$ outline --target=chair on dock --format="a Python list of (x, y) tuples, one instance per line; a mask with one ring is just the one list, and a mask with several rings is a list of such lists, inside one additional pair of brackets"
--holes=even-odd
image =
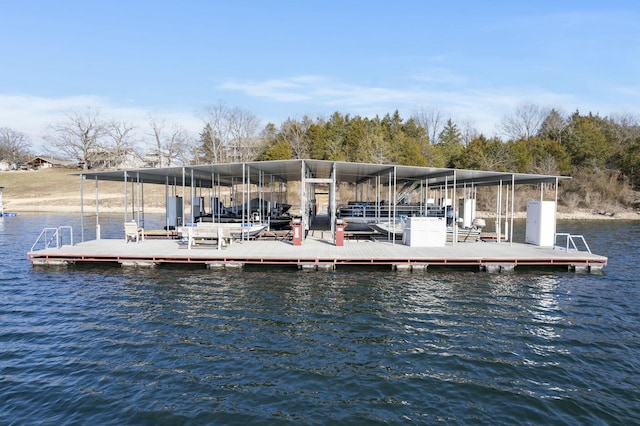
[(140, 240), (144, 241), (144, 230), (141, 226), (140, 228), (134, 219), (133, 221), (128, 221), (124, 223), (125, 238), (125, 242), (128, 243), (131, 239), (135, 239), (137, 244)]

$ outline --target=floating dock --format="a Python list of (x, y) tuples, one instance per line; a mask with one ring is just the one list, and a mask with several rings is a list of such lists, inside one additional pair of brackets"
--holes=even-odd
[(411, 247), (396, 242), (375, 240), (347, 240), (342, 247), (320, 236), (309, 235), (301, 245), (295, 246), (288, 240), (237, 241), (219, 250), (216, 245), (204, 245), (189, 249), (180, 240), (162, 239), (147, 239), (138, 243), (121, 240), (97, 240), (28, 252), (27, 257), (35, 265), (69, 265), (85, 263), (112, 263), (127, 267), (154, 267), (176, 265), (190, 265), (206, 267), (212, 269), (235, 269), (247, 266), (285, 266), (305, 270), (334, 270), (352, 266), (381, 267), (393, 270), (423, 271), (434, 268), (463, 268), (491, 272), (512, 271), (521, 267), (549, 268), (591, 272), (600, 271), (607, 263), (607, 258), (584, 251), (567, 250), (559, 247), (542, 247), (529, 244), (513, 243), (478, 242), (459, 244), (447, 243), (446, 247)]
[[(576, 271), (599, 272), (607, 263), (607, 257), (592, 254), (582, 236), (558, 233), (555, 222), (559, 181), (567, 177), (501, 172), (393, 165), (337, 162), (321, 160), (283, 160), (276, 161), (199, 165), (151, 169), (123, 170), (85, 173), (80, 176), (82, 229), (85, 231), (83, 205), (84, 182), (95, 181), (96, 195), (95, 207), (96, 239), (73, 244), (71, 227), (45, 228), (27, 256), (34, 265), (65, 265), (85, 263), (113, 263), (129, 267), (157, 267), (167, 265), (191, 265), (219, 269), (235, 269), (247, 266), (289, 266), (304, 270), (334, 270), (351, 266), (378, 267), (402, 271), (423, 271), (436, 268), (465, 268), (493, 272), (505, 272), (524, 267), (543, 268), (562, 268)], [(296, 199), (296, 212), (290, 215), (294, 241), (274, 235), (270, 238), (242, 239), (224, 246), (220, 243), (192, 246), (176, 238), (180, 227), (186, 229), (189, 242), (195, 238), (191, 230), (204, 226), (203, 219), (222, 221), (223, 199), (234, 200), (234, 215), (242, 219), (242, 228), (253, 218), (271, 218), (278, 205), (288, 204), (290, 196)], [(164, 229), (177, 232), (159, 231), (154, 237), (127, 243), (125, 239), (102, 239), (99, 222), (98, 181), (123, 182), (124, 230), (134, 223), (133, 234), (138, 239), (140, 230), (151, 236), (144, 226), (144, 185), (164, 185), (166, 199), (166, 219)], [(471, 229), (476, 218), (476, 199), (483, 191), (496, 205), (496, 240), (492, 242), (448, 242), (445, 225), (454, 229)], [(353, 234), (355, 239), (348, 239), (345, 230), (349, 223), (367, 222), (372, 219), (390, 222), (403, 215), (408, 206), (413, 206), (404, 237), (408, 245), (399, 242)], [(540, 199), (527, 201), (526, 244), (513, 242), (515, 188), (519, 185), (538, 186)], [(348, 210), (341, 209), (339, 197), (352, 198), (356, 201)], [(429, 215), (434, 205), (444, 214), (434, 219)], [(222, 241), (225, 236), (210, 234), (206, 239)], [(565, 247), (556, 247), (558, 236), (566, 239)], [(63, 232), (69, 233), (69, 244), (62, 243)], [(43, 249), (35, 250), (39, 241), (45, 245)], [(343, 210), (350, 212), (351, 217), (342, 217)], [(575, 242), (581, 243), (587, 250), (580, 250)]]

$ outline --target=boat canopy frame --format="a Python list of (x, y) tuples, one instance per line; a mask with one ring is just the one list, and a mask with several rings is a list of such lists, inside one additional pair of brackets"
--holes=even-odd
[[(555, 184), (555, 200), (557, 205), (557, 181), (571, 177), (535, 174), (398, 165), (361, 163), (323, 160), (299, 159), (198, 165), (88, 172), (80, 174), (82, 180), (96, 180), (96, 212), (97, 238), (99, 238), (98, 181), (124, 182), (125, 200), (125, 220), (127, 220), (127, 197), (131, 197), (131, 218), (140, 222), (139, 212), (144, 218), (144, 198), (142, 184), (159, 184), (173, 187), (174, 196), (178, 186), (183, 188), (183, 204), (187, 187), (191, 196), (195, 195), (196, 188), (214, 189), (222, 187), (234, 187), (241, 184), (243, 204), (250, 200), (250, 185), (257, 185), (259, 194), (265, 184), (301, 182), (300, 204), (303, 223), (307, 230), (312, 216), (310, 201), (314, 183), (329, 184), (330, 194), (331, 230), (334, 231), (336, 205), (336, 187), (343, 182), (358, 185), (375, 182), (378, 201), (380, 197), (379, 187), (389, 186), (389, 200), (397, 201), (397, 186), (413, 182), (427, 188), (439, 188), (450, 193), (455, 200), (457, 189), (495, 186), (499, 188), (497, 212), (500, 217), (503, 187), (510, 188), (511, 210), (511, 232), (513, 228), (514, 185)], [(132, 185), (131, 193), (127, 195), (127, 183)], [(81, 182), (81, 210), (83, 207), (83, 191)], [(544, 195), (541, 188), (541, 200)], [(453, 202), (454, 214), (456, 206)]]

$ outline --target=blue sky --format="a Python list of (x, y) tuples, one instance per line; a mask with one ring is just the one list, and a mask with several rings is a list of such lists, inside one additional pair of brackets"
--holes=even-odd
[(36, 142), (46, 131), (46, 126), (64, 119), (63, 113), (88, 107), (99, 111), (100, 117), (131, 121), (144, 128), (150, 115), (183, 125), (195, 134), (203, 127), (198, 115), (208, 106), (223, 102), (226, 106), (251, 111), (265, 124), (292, 118), (327, 116), (334, 112), (373, 117), (398, 110), (405, 119), (419, 109), (433, 109), (459, 123), (466, 121), (488, 136), (495, 134), (498, 122), (518, 106), (530, 103), (568, 113), (576, 110), (604, 115), (640, 114), (640, 8), (635, 1), (417, 1), (170, 1), (22, 1), (4, 1), (0, 7), (0, 125), (26, 133)]

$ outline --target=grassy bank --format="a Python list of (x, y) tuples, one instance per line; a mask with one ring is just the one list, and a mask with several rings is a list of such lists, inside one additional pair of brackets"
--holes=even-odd
[[(80, 212), (81, 198), (79, 170), (61, 169), (44, 169), (34, 171), (20, 171), (0, 172), (0, 186), (4, 186), (3, 195), (4, 211), (25, 212)], [(123, 183), (99, 181), (99, 192), (100, 210), (104, 212), (122, 212), (124, 203)], [(164, 211), (164, 187), (160, 186), (155, 188), (150, 185), (145, 187), (145, 209), (149, 211)], [(96, 185), (94, 181), (84, 181), (84, 209), (95, 209)]]

